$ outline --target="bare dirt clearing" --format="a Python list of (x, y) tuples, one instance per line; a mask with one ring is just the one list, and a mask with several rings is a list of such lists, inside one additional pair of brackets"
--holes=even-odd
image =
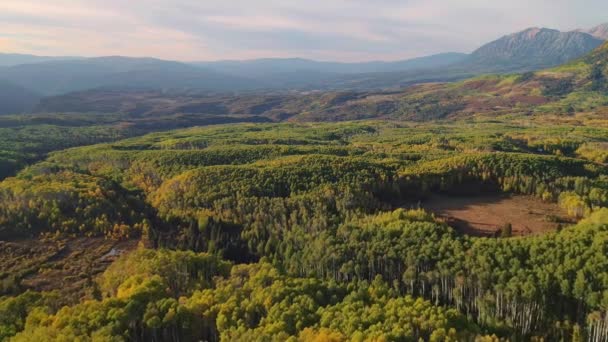
[[(0, 241), (0, 281), (13, 288), (0, 289), (7, 292), (19, 292), (29, 289), (44, 291), (58, 290), (67, 297), (79, 299), (90, 285), (92, 278), (106, 269), (108, 265), (120, 255), (137, 248), (138, 240), (118, 241), (108, 240), (101, 238), (77, 238), (55, 241), (47, 239), (32, 238), (9, 242)], [(11, 279), (12, 285), (6, 282)], [(78, 296), (70, 296), (77, 292)]]
[(556, 230), (560, 223), (569, 222), (566, 212), (554, 203), (547, 203), (531, 196), (500, 194), (493, 194), (470, 197), (465, 197), (442, 195), (434, 195), (419, 203), (419, 206), (433, 213), (461, 232), (469, 235), (480, 236), (492, 236), (506, 224), (512, 224), (513, 234), (518, 236), (540, 234)]

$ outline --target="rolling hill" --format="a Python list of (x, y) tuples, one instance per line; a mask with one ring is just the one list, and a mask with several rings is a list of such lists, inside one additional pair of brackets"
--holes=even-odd
[(45, 62), (53, 61), (66, 60), (76, 60), (81, 58), (77, 57), (59, 56), (61, 57), (44, 56), (40, 56), (25, 54), (0, 53), (0, 67), (7, 67), (19, 65), (24, 64), (29, 64)]
[[(455, 53), (447, 53), (395, 62), (342, 63), (332, 62), (322, 62), (300, 59), (266, 59), (247, 61), (203, 62), (190, 64), (149, 58), (105, 57), (81, 59), (47, 60), (43, 57), (39, 57), (40, 62), (35, 62), (35, 56), (27, 56), (19, 57), (24, 61), (32, 61), (32, 63), (12, 65), (8, 56), (5, 64), (10, 66), (0, 68), (0, 78), (25, 88), (47, 96), (51, 96), (100, 88), (119, 89), (146, 89), (193, 90), (197, 92), (228, 92), (305, 90), (342, 88), (347, 84), (341, 81), (348, 75), (360, 75), (364, 77), (364, 73), (382, 73), (400, 71), (413, 71), (430, 70), (462, 61), (467, 55)], [(0, 55), (0, 66), (3, 59)]]
[(411, 87), (403, 91), (388, 93), (361, 93), (337, 105), (316, 107), (299, 115), (300, 119), (317, 121), (343, 119), (378, 117), (413, 120), (428, 120), (469, 117), (484, 115), (539, 115), (548, 114), (571, 115), (579, 113), (604, 117), (608, 115), (608, 85), (605, 78), (608, 73), (608, 43), (605, 43), (589, 54), (566, 64), (532, 73), (482, 76), (450, 84), (423, 84)]
[(211, 91), (245, 90), (259, 84), (247, 79), (217, 73), (178, 62), (166, 61), (150, 58), (104, 57), (79, 60), (65, 61), (55, 61), (32, 64), (26, 64), (0, 69), (0, 78), (45, 95), (53, 95), (88, 89), (104, 87), (125, 88), (165, 89), (178, 88), (186, 89), (193, 88)]
[(252, 76), (259, 76), (268, 73), (285, 73), (305, 71), (350, 74), (378, 72), (403, 71), (417, 69), (425, 69), (443, 66), (453, 64), (461, 61), (468, 55), (463, 53), (444, 53), (399, 61), (387, 62), (379, 61), (355, 63), (325, 62), (297, 58), (287, 59), (262, 59), (238, 61), (201, 62), (193, 63), (195, 65), (226, 73), (234, 73)]
[(533, 73), (481, 76), (454, 83), (434, 83), (417, 85), (398, 91), (344, 91), (289, 94), (253, 94), (236, 96), (132, 91), (126, 92), (105, 90), (81, 92), (42, 100), (36, 112), (77, 112), (82, 111), (120, 113), (133, 117), (148, 116), (152, 117), (180, 113), (185, 114), (248, 117), (252, 115), (268, 118), (275, 121), (289, 120), (296, 121), (334, 121), (375, 118), (386, 118), (404, 120), (429, 120), (486, 115), (519, 114), (569, 114), (593, 111), (597, 114), (608, 113), (608, 95), (605, 77), (608, 63), (608, 42), (590, 54), (567, 64)]

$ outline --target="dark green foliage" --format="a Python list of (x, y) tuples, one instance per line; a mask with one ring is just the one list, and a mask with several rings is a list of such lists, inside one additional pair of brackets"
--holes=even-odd
[(525, 72), (518, 77), (517, 82), (523, 83), (531, 80), (535, 77), (535, 73), (533, 72)]
[(591, 89), (594, 91), (602, 91), (606, 89), (606, 78), (604, 74), (604, 64), (597, 63), (592, 66), (591, 74), (590, 75), (591, 85)]
[(76, 123), (65, 126), (61, 124), (57, 125), (41, 123), (32, 118), (32, 121), (20, 120), (11, 121), (12, 117), (2, 117), (0, 121), (0, 180), (13, 175), (28, 164), (38, 161), (43, 158), (50, 152), (76, 146), (92, 144), (120, 139), (130, 135), (127, 131), (108, 126), (98, 126), (82, 127)]
[(560, 97), (570, 94), (574, 89), (574, 84), (572, 79), (566, 78), (559, 78), (557, 79), (547, 78), (543, 80), (543, 95), (551, 97)]
[[(104, 273), (104, 283), (110, 280), (118, 286), (116, 295), (97, 301), (91, 301), (61, 309), (44, 307), (39, 295), (28, 294), (0, 302), (0, 311), (4, 306), (19, 309), (3, 317), (0, 327), (7, 337), (19, 332), (13, 339), (17, 341), (68, 339), (134, 340), (139, 341), (160, 340), (164, 341), (233, 340), (261, 341), (272, 340), (292, 340), (322, 333), (328, 329), (342, 336), (341, 340), (356, 338), (378, 338), (411, 339), (450, 336), (454, 339), (473, 338), (477, 329), (455, 310), (438, 307), (425, 300), (399, 296), (397, 292), (379, 278), (370, 283), (366, 282), (346, 286), (311, 278), (288, 277), (266, 263), (233, 267), (229, 275), (224, 271), (208, 272), (206, 277), (216, 276), (211, 284), (206, 279), (199, 288), (185, 287), (186, 293), (178, 300), (172, 297), (165, 287), (175, 282), (173, 270), (203, 266), (191, 263), (204, 260), (207, 267), (216, 265), (209, 255), (161, 251), (139, 251), (118, 261), (122, 267), (120, 275), (116, 269)], [(138, 266), (141, 262), (162, 267), (159, 271)], [(23, 318), (29, 314), (28, 322), (24, 327)], [(189, 273), (180, 273), (179, 277), (187, 277)], [(362, 329), (353, 330), (353, 325)], [(381, 308), (391, 309), (382, 312)]]
[(0, 186), (0, 238), (6, 239), (18, 237), (33, 236), (40, 233), (52, 233), (77, 234), (87, 236), (103, 235), (116, 238), (125, 238), (138, 236), (145, 225), (150, 212), (142, 201), (110, 181), (85, 175), (65, 172), (54, 174), (36, 176), (30, 179), (12, 178), (4, 181)]

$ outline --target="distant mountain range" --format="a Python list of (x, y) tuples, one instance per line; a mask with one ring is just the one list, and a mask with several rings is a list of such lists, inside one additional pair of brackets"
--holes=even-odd
[(500, 75), (484, 75), (454, 83), (430, 83), (417, 85), (396, 91), (334, 91), (288, 94), (283, 93), (227, 95), (183, 94), (157, 91), (126, 91), (94, 90), (43, 99), (35, 111), (41, 113), (74, 112), (115, 113), (134, 121), (170, 116), (176, 124), (182, 119), (189, 120), (213, 119), (215, 123), (263, 121), (335, 121), (369, 119), (384, 119), (420, 121), (507, 115), (512, 116), (549, 115), (575, 116), (579, 113), (588, 117), (606, 117), (608, 113), (608, 41), (581, 58), (558, 67), (520, 74)]
[[(282, 80), (292, 83), (282, 85), (293, 86), (299, 83), (314, 88), (358, 88), (396, 87), (422, 81), (451, 80), (477, 74), (502, 72), (506, 73), (533, 70), (559, 65), (583, 56), (602, 44), (604, 40), (593, 36), (590, 32), (600, 35), (603, 27), (608, 25), (599, 26), (586, 32), (561, 32), (556, 30), (541, 28), (532, 28), (500, 38), (481, 47), (470, 54), (456, 53), (445, 53), (403, 61), (390, 62), (345, 63), (319, 62), (301, 59), (266, 59), (247, 61), (231, 61), (196, 63), (195, 64), (218, 72), (252, 78), (260, 78), (276, 83)], [(333, 80), (327, 78), (333, 75)], [(394, 79), (401, 80), (402, 84)]]
[(82, 57), (71, 57), (63, 56), (59, 57), (43, 56), (39, 56), (24, 54), (4, 54), (0, 53), (0, 67), (8, 67), (23, 64), (31, 64), (44, 62), (55, 61), (59, 61), (83, 59)]
[(0, 69), (0, 78), (44, 95), (53, 95), (101, 87), (121, 88), (180, 89), (197, 89), (213, 91), (229, 91), (237, 85), (238, 90), (244, 90), (254, 87), (254, 81), (239, 77), (223, 74), (179, 62), (166, 61), (150, 58), (101, 57), (73, 60), (50, 61), (32, 64), (22, 64)]
[(286, 59), (265, 59), (238, 61), (200, 62), (192, 64), (225, 73), (241, 75), (251, 77), (259, 77), (273, 73), (282, 74), (298, 72), (316, 72), (340, 74), (355, 74), (381, 72), (402, 71), (430, 68), (442, 67), (463, 61), (469, 55), (462, 53), (444, 53), (434, 55), (406, 60), (391, 62), (384, 62), (380, 61), (356, 63), (324, 62), (310, 60), (298, 58)]
[[(189, 89), (212, 92), (238, 92), (258, 90), (269, 91), (288, 88), (299, 89), (324, 88), (345, 75), (357, 75), (368, 73), (390, 72), (439, 68), (456, 63), (465, 59), (468, 55), (457, 53), (447, 53), (425, 57), (393, 62), (342, 63), (334, 62), (323, 62), (301, 59), (265, 59), (246, 61), (232, 61), (185, 63), (148, 58), (106, 57), (64, 60), (43, 60), (42, 62), (21, 64), (0, 68), (0, 79), (4, 80), (47, 96), (98, 88), (132, 88), (184, 90)], [(15, 60), (13, 56), (0, 55), (0, 64)], [(34, 60), (37, 56), (24, 56), (24, 60)]]
[(29, 111), (36, 103), (24, 103), (24, 99), (37, 102), (40, 96), (51, 96), (94, 89), (136, 89), (204, 92), (209, 93), (275, 92), (325, 90), (355, 90), (396, 89), (418, 83), (454, 81), (485, 73), (509, 73), (535, 70), (559, 65), (583, 56), (602, 44), (608, 33), (608, 23), (591, 29), (566, 32), (542, 28), (532, 28), (500, 38), (481, 47), (471, 54), (447, 53), (401, 61), (355, 63), (321, 62), (303, 59), (265, 59), (245, 61), (230, 61), (186, 63), (147, 58), (108, 57), (90, 58), (66, 57), (43, 57), (26, 55), (0, 54), (0, 86), (10, 90), (12, 94), (22, 92), (23, 96), (14, 97), (20, 100), (0, 103), (0, 113)]

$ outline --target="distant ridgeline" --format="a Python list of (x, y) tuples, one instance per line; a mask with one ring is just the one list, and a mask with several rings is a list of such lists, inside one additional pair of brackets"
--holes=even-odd
[[(176, 92), (182, 94), (236, 94), (251, 93), (264, 94), (318, 91), (362, 91), (397, 90), (411, 85), (429, 82), (450, 82), (490, 73), (506, 74), (533, 71), (565, 64), (582, 57), (601, 45), (606, 39), (607, 25), (601, 25), (592, 29), (566, 32), (543, 28), (532, 28), (502, 37), (484, 45), (470, 54), (456, 53), (444, 53), (402, 61), (353, 63), (321, 62), (302, 59), (265, 59), (246, 61), (228, 61), (185, 63), (147, 58), (107, 57), (88, 58), (66, 57), (47, 57), (7, 54), (0, 55), (0, 114), (18, 114), (31, 112), (43, 98), (101, 89)], [(44, 101), (39, 110), (63, 111), (67, 104), (75, 112), (90, 111), (91, 107), (77, 107), (78, 101), (72, 102), (68, 99)], [(104, 111), (106, 104), (102, 102), (93, 107), (93, 111)], [(147, 112), (149, 108), (136, 106), (129, 110)], [(156, 101), (153, 107), (171, 104), (166, 101)]]
[(119, 113), (130, 120), (158, 120), (160, 116), (181, 114), (180, 119), (207, 119), (242, 121), (338, 121), (376, 118), (419, 121), (504, 115), (537, 115), (552, 114), (573, 115), (577, 113), (606, 116), (608, 103), (608, 87), (606, 80), (608, 66), (608, 44), (603, 44), (591, 53), (571, 62), (554, 68), (520, 74), (506, 75), (488, 75), (449, 84), (423, 84), (396, 91), (334, 91), (300, 94), (268, 94), (216, 95), (177, 92), (94, 90), (43, 99), (35, 110), (40, 113), (71, 112)]

